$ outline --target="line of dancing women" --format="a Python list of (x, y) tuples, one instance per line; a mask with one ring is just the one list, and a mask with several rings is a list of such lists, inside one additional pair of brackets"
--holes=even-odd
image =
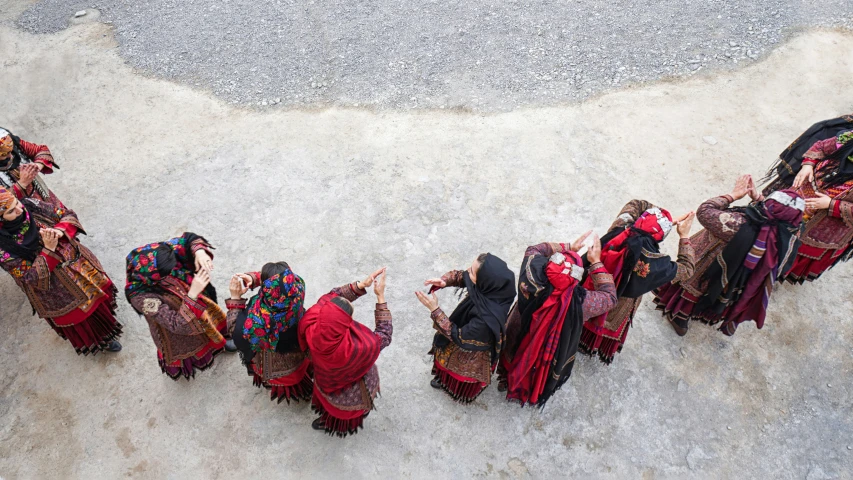
[[(511, 402), (541, 407), (570, 377), (578, 351), (610, 364), (623, 347), (643, 295), (652, 293), (657, 307), (679, 336), (687, 334), (691, 319), (717, 326), (724, 335), (734, 335), (739, 324), (751, 320), (761, 329), (775, 283), (812, 281), (853, 254), (853, 115), (817, 122), (784, 150), (763, 181), (768, 186), (760, 192), (750, 175), (741, 175), (730, 192), (708, 200), (676, 219), (666, 210), (640, 199), (628, 202), (602, 238), (588, 232), (572, 242), (535, 244), (526, 249), (517, 280), (503, 260), (489, 253), (480, 254), (468, 267), (423, 281), (428, 290), (414, 293), (429, 313), (434, 328), (432, 385), (463, 404), (475, 400), (497, 373), (498, 387)], [(385, 267), (361, 279), (332, 289), (309, 308), (304, 305), (305, 281), (285, 262), (269, 262), (256, 271), (232, 275), (223, 311), (210, 278), (214, 255), (209, 241), (189, 231), (182, 236), (141, 246), (127, 255), (125, 295), (132, 308), (148, 322), (162, 372), (177, 381), (210, 367), (222, 351), (237, 351), (255, 385), (269, 390), (273, 401), (309, 401), (317, 415), (313, 428), (341, 437), (358, 432), (381, 390), (376, 360), (393, 339), (392, 315), (385, 300)], [(58, 168), (46, 146), (29, 143), (0, 128), (0, 266), (13, 277), (39, 316), (82, 355), (121, 351), (122, 326), (115, 317), (117, 289), (94, 254), (78, 241), (84, 230), (77, 216), (48, 188), (43, 176)], [(353, 320), (354, 302), (371, 290), (376, 297), (373, 330)], [(449, 315), (440, 306), (436, 290), (456, 287), (462, 299)], [(660, 244), (674, 228), (680, 238), (676, 260), (660, 251)], [(704, 228), (690, 237), (694, 216)], [(732, 205), (748, 196), (747, 206)]]

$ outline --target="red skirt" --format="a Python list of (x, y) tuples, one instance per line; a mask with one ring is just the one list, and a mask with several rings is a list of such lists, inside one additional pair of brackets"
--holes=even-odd
[(693, 311), (699, 299), (683, 289), (680, 285), (674, 284), (669, 284), (660, 288), (654, 292), (655, 296), (654, 301), (657, 310), (661, 311), (664, 316), (671, 320), (677, 320), (684, 322), (690, 319), (713, 325), (719, 322), (722, 318), (722, 314), (713, 314), (709, 312), (694, 314)]
[[(176, 381), (182, 376), (188, 380), (195, 377), (196, 371), (203, 371), (213, 365), (215, 357), (224, 351), (225, 341), (218, 343), (211, 340), (198, 352), (191, 357), (181, 360), (177, 360), (167, 364), (162, 354), (159, 350), (157, 351), (158, 361), (163, 372), (171, 378)], [(224, 336), (228, 334), (226, 322), (222, 322), (218, 329)]]
[(312, 398), (312, 410), (319, 414), (324, 426), (324, 431), (330, 435), (335, 435), (341, 438), (358, 433), (359, 429), (363, 428), (363, 421), (369, 413), (369, 410), (354, 410), (350, 411), (338, 409), (330, 403), (315, 389)]
[(798, 253), (793, 266), (789, 273), (785, 276), (784, 281), (794, 284), (801, 284), (807, 281), (812, 281), (817, 279), (827, 270), (837, 263), (847, 248), (832, 250), (822, 249), (804, 244), (799, 247)]
[(122, 333), (122, 326), (115, 317), (116, 302), (115, 298), (117, 291), (111, 283), (105, 290), (107, 294), (95, 302), (88, 312), (78, 309), (60, 317), (48, 318), (47, 321), (60, 337), (70, 342), (78, 354), (87, 355), (105, 351), (113, 340), (119, 338)]
[(284, 400), (289, 404), (291, 400), (298, 403), (300, 399), (306, 401), (312, 397), (313, 387), (313, 383), (310, 370), (310, 361), (307, 357), (296, 370), (290, 374), (272, 379), (264, 383), (257, 365), (253, 365), (253, 381), (254, 385), (260, 388), (262, 386), (270, 390), (270, 400), (277, 400), (279, 404)]
[(435, 360), (432, 372), (432, 374), (436, 376), (445, 392), (458, 402), (465, 404), (470, 403), (476, 399), (479, 395), (488, 385), (475, 379), (457, 374), (442, 366)]

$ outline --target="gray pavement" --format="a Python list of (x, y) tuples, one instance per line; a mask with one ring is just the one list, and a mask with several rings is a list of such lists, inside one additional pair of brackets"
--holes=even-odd
[(385, 108), (455, 108), (478, 111), (503, 111), (526, 106), (549, 106), (579, 101), (606, 90), (667, 78), (677, 78), (734, 68), (762, 58), (790, 33), (809, 27), (853, 28), (853, 0), (710, 0), (706, 1), (660, 0), (429, 1), (411, 2), (384, 0), (361, 1), (245, 0), (118, 0), (112, 1), (46, 0), (35, 3), (19, 18), (18, 25), (30, 32), (51, 33), (64, 29), (77, 10), (98, 8), (102, 20), (114, 25), (122, 56), (139, 71), (206, 89), (231, 102), (259, 106), (319, 107), (333, 105)]

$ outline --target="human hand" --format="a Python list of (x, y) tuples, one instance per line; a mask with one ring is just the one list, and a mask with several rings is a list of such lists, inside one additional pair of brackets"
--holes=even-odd
[(63, 234), (64, 233), (57, 229), (47, 228), (42, 228), (39, 232), (43, 243), (45, 248), (51, 251), (55, 251), (59, 241)]
[(792, 187), (796, 189), (799, 188), (806, 183), (809, 182), (809, 183), (814, 182), (814, 166), (810, 165), (804, 164), (794, 179)]
[(386, 284), (386, 269), (387, 268), (383, 267), (380, 274), (375, 277), (374, 288), (374, 292), (377, 298), (377, 303), (385, 303), (385, 298), (384, 296)]
[(600, 261), (601, 251), (602, 249), (600, 239), (598, 235), (594, 235), (592, 244), (589, 248), (587, 252), (587, 258), (590, 263), (596, 263)]
[(584, 246), (584, 242), (592, 233), (592, 229), (584, 233), (573, 242), (571, 243), (570, 248), (572, 251), (577, 252)]
[(384, 271), (384, 267), (382, 267), (367, 276), (365, 280), (357, 282), (357, 288), (364, 290), (368, 287), (372, 285), (376, 277)]
[(236, 300), (242, 298), (242, 295), (246, 293), (249, 289), (248, 287), (249, 283), (245, 283), (244, 274), (236, 274), (231, 277), (229, 284), (229, 288), (232, 299)]
[(193, 300), (196, 300), (198, 296), (206, 287), (210, 282), (210, 275), (208, 271), (204, 269), (200, 269), (202, 270), (197, 271), (193, 279), (188, 292), (188, 296)]
[(206, 250), (202, 249), (198, 249), (194, 254), (195, 260), (195, 271), (198, 272), (202, 270), (206, 271), (209, 275), (212, 271), (213, 267), (212, 259)]
[(20, 177), (18, 183), (24, 188), (28, 188), (32, 183), (35, 179), (40, 170), (36, 165), (38, 164), (29, 163), (31, 164), (25, 164), (20, 167)]
[(693, 221), (695, 217), (695, 213), (691, 211), (677, 219), (675, 222), (677, 231), (681, 239), (682, 238), (688, 238), (691, 230)]
[(416, 291), (415, 293), (420, 302), (432, 312), (439, 308), (439, 302), (434, 292), (428, 295), (425, 293), (420, 291)]
[(735, 201), (740, 199), (747, 195), (749, 190), (749, 186), (751, 181), (751, 175), (746, 174), (740, 176), (737, 180), (735, 186), (733, 190), (730, 194)]
[(763, 195), (759, 192), (754, 183), (753, 179), (750, 176), (749, 184), (748, 188), (749, 188), (748, 194), (753, 201), (760, 201), (764, 199)]
[(428, 279), (424, 281), (424, 286), (431, 286), (431, 290), (435, 290), (447, 287), (446, 281), (441, 278), (431, 278), (433, 279)]
[(808, 198), (805, 201), (805, 205), (808, 210), (814, 211), (828, 209), (831, 203), (831, 197), (819, 192), (814, 192), (818, 197)]

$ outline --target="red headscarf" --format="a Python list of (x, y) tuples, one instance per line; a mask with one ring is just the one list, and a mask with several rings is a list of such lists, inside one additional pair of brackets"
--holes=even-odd
[(380, 340), (370, 329), (359, 323), (332, 301), (338, 295), (331, 293), (325, 295), (313, 306), (306, 311), (304, 316), (298, 324), (298, 336), (301, 349), (309, 352), (314, 369), (314, 384), (327, 394), (333, 394), (351, 385), (361, 379), (367, 373), (377, 360), (380, 352)]

